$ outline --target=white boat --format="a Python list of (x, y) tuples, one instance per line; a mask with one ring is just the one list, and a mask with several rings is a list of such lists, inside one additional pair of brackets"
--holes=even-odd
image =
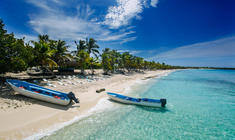
[(61, 105), (68, 105), (73, 101), (77, 103), (79, 103), (78, 99), (75, 97), (74, 93), (71, 92), (67, 94), (62, 92), (57, 91), (45, 88), (34, 84), (23, 81), (16, 80), (12, 80), (8, 79), (7, 82), (14, 90), (20, 94), (24, 95), (25, 96), (37, 99), (48, 102)]
[(165, 107), (166, 103), (166, 99), (162, 99), (158, 100), (156, 99), (140, 98), (135, 98), (122, 95), (116, 93), (112, 93), (108, 92), (107, 94), (112, 100), (127, 104), (131, 104), (144, 106), (157, 107)]

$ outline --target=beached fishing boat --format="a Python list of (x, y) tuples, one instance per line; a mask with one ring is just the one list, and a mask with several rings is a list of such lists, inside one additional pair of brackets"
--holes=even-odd
[(156, 99), (140, 98), (135, 98), (122, 95), (115, 93), (111, 93), (109, 92), (107, 93), (108, 95), (112, 100), (127, 104), (141, 105), (143, 106), (158, 107), (165, 107), (166, 103), (166, 99), (162, 99), (158, 100)]
[(78, 99), (75, 97), (74, 93), (71, 92), (67, 94), (62, 92), (57, 91), (45, 88), (34, 84), (23, 81), (16, 80), (12, 80), (8, 79), (9, 80), (6, 80), (9, 85), (17, 92), (23, 95), (33, 98), (48, 102), (61, 105), (68, 105), (73, 101), (77, 103), (79, 103)]

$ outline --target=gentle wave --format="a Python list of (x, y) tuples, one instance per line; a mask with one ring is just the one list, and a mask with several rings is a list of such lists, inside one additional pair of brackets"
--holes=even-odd
[[(96, 106), (87, 111), (88, 112), (82, 115), (76, 116), (71, 120), (66, 122), (60, 123), (46, 129), (44, 129), (37, 133), (31, 136), (25, 138), (25, 140), (38, 139), (40, 139), (46, 136), (49, 136), (53, 134), (57, 131), (63, 128), (79, 121), (83, 119), (93, 115), (94, 114), (95, 114), (110, 110), (111, 109), (116, 109), (117, 107), (114, 103), (109, 101), (107, 97), (103, 97), (105, 98), (100, 99), (96, 105)], [(142, 85), (142, 86), (146, 84), (152, 80), (154, 79), (147, 79), (145, 80), (137, 80), (131, 85), (124, 90), (124, 94), (129, 94), (136, 90), (135, 89), (134, 85), (138, 87)], [(166, 76), (171, 72), (164, 74), (160, 75), (162, 76)]]

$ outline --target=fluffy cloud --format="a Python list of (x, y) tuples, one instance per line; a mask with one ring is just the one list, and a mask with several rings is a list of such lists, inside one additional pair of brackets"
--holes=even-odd
[(229, 37), (216, 40), (212, 41), (198, 43), (179, 47), (156, 55), (155, 56), (148, 59), (149, 60), (154, 60), (162, 62), (166, 62), (166, 63), (174, 65), (195, 66), (213, 66), (217, 67), (218, 66), (231, 67), (235, 67), (235, 60), (234, 62), (235, 54), (235, 36), (231, 36), (233, 37)]
[[(98, 19), (94, 19), (95, 10), (91, 9), (89, 5), (79, 5), (75, 6), (76, 11), (74, 15), (68, 14), (63, 9), (63, 5), (58, 1), (52, 0), (54, 1), (45, 1), (41, 2), (34, 0), (28, 0), (29, 3), (32, 4), (40, 9), (40, 12), (35, 15), (31, 14), (29, 24), (37, 33), (42, 34), (47, 34), (54, 39), (63, 39), (67, 41), (71, 41), (75, 40), (84, 39), (87, 37), (93, 37), (101, 41), (117, 41), (121, 43), (127, 42), (130, 37), (133, 37), (134, 31), (131, 31), (131, 28), (124, 29), (116, 31), (111, 30), (106, 26), (101, 24), (101, 23)], [(49, 7), (53, 7), (53, 11), (52, 8)]]
[(174, 49), (160, 54), (155, 57), (160, 58), (169, 59), (188, 58), (192, 58), (211, 57), (232, 56), (235, 56), (235, 36), (231, 37), (216, 40), (212, 41), (205, 42), (199, 43), (194, 44), (180, 47)]
[[(36, 13), (32, 13), (29, 15), (30, 19), (29, 24), (37, 34), (48, 34), (51, 38), (56, 39), (62, 39), (71, 42), (75, 40), (84, 39), (87, 37), (93, 37), (100, 41), (109, 42), (115, 42), (120, 44), (135, 40), (137, 38), (135, 35), (134, 26), (129, 25), (132, 19), (141, 19), (140, 13), (142, 13), (144, 8), (149, 6), (149, 1), (145, 0), (117, 0), (117, 6), (109, 6), (107, 13), (104, 15), (96, 15), (96, 11), (86, 4), (80, 3), (76, 5), (72, 5), (64, 2), (60, 0), (46, 0), (42, 1), (34, 0), (26, 0), (26, 2), (38, 8), (40, 10)], [(68, 13), (65, 8), (74, 9)], [(152, 0), (151, 3), (152, 6)]]
[(157, 5), (159, 1), (160, 0), (151, 0), (150, 6), (151, 5), (153, 7), (157, 7)]
[(143, 9), (143, 1), (139, 0), (117, 0), (117, 4), (118, 5), (109, 7), (107, 15), (105, 17), (105, 22), (103, 22), (113, 28), (118, 28), (123, 25), (128, 25), (131, 19), (135, 18), (139, 18), (139, 16), (138, 14), (142, 13)]
[(115, 29), (120, 27), (122, 26), (129, 25), (132, 20), (134, 19), (138, 19), (138, 20), (142, 19), (140, 15), (140, 13), (142, 13), (144, 9), (149, 7), (149, 2), (152, 7), (156, 7), (159, 1), (160, 0), (153, 0), (149, 1), (145, 0), (116, 0), (117, 4), (114, 6), (110, 6), (108, 9), (108, 13), (106, 14), (104, 24), (111, 26), (109, 27)]
[(95, 24), (86, 20), (78, 18), (79, 17), (74, 16), (74, 17), (61, 14), (57, 13), (53, 13), (51, 14), (43, 15), (35, 17), (32, 18), (29, 23), (33, 28), (35, 31), (41, 34), (48, 34), (53, 37), (55, 38), (68, 39), (73, 39), (75, 40), (80, 39), (84, 39), (84, 37), (91, 36), (96, 36), (102, 31), (101, 27), (97, 24)]
[(133, 55), (135, 55), (141, 53), (143, 51), (137, 50), (116, 50), (121, 53), (128, 52)]

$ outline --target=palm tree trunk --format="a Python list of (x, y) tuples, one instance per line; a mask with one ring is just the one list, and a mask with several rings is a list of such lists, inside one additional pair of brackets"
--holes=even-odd
[(92, 73), (92, 75), (94, 75), (94, 71), (95, 72), (92, 66), (90, 66), (90, 69)]
[(85, 75), (85, 72), (84, 68), (81, 68), (81, 75)]

